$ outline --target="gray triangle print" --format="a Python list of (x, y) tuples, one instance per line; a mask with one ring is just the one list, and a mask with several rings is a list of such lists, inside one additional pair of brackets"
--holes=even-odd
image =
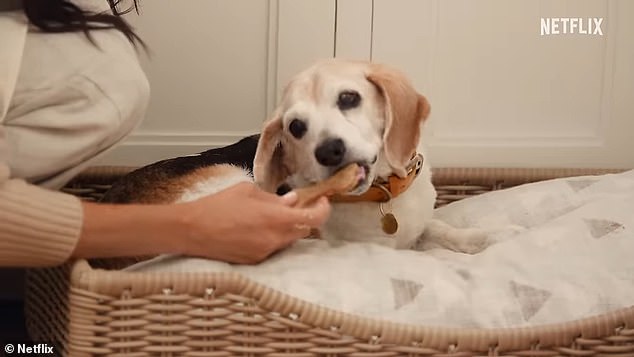
[(607, 220), (601, 219), (584, 219), (584, 220), (592, 236), (597, 239), (603, 237), (612, 232), (623, 227), (623, 225), (619, 223)]
[(522, 315), (525, 321), (529, 321), (543, 306), (545, 302), (549, 299), (552, 294), (549, 291), (522, 284), (517, 283), (511, 280), (510, 284), (514, 295), (520, 303)]
[(417, 297), (420, 291), (423, 287), (423, 284), (412, 281), (407, 280), (395, 279), (391, 279), (394, 295), (395, 309), (400, 309), (401, 307), (410, 303)]
[(597, 182), (597, 180), (592, 180), (589, 179), (585, 180), (570, 180), (566, 181), (569, 186), (571, 187), (574, 192), (576, 192), (580, 191), (589, 186)]

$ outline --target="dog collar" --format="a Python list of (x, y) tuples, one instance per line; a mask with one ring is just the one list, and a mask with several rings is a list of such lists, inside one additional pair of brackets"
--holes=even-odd
[(411, 185), (422, 169), (424, 159), (421, 153), (416, 153), (406, 168), (407, 175), (402, 178), (394, 174), (389, 176), (385, 179), (378, 178), (373, 182), (371, 187), (364, 193), (360, 195), (334, 195), (329, 198), (331, 202), (345, 203), (362, 202), (379, 202), (377, 203), (388, 202), (395, 198), (407, 190)]

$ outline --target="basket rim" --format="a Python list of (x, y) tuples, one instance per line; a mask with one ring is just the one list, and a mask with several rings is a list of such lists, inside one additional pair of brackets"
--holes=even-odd
[(201, 296), (210, 291), (216, 295), (232, 294), (252, 299), (259, 307), (299, 323), (328, 330), (337, 327), (335, 332), (371, 341), (380, 340), (380, 344), (413, 345), (438, 349), (456, 348), (460, 346), (460, 350), (483, 351), (494, 349), (499, 352), (545, 348), (572, 345), (577, 338), (594, 339), (618, 334), (622, 329), (634, 335), (634, 305), (602, 314), (564, 322), (523, 327), (485, 328), (467, 328), (408, 324), (339, 311), (298, 298), (263, 285), (235, 272), (185, 272), (147, 273), (93, 269), (86, 260), (79, 260), (73, 263), (71, 275), (71, 284), (74, 293), (88, 294), (104, 301), (110, 300), (125, 293), (135, 297), (167, 294)]
[[(618, 167), (610, 168), (606, 167), (596, 168), (589, 167), (585, 168), (581, 167), (554, 167), (550, 168), (546, 167), (484, 167), (476, 166), (474, 167), (432, 166), (433, 178), (444, 180), (455, 180), (459, 178), (464, 178), (470, 180), (492, 180), (497, 181), (511, 179), (517, 182), (524, 182), (539, 181), (547, 179), (585, 175), (596, 175), (618, 173), (633, 169), (628, 167)], [(141, 167), (140, 166), (122, 165), (99, 165), (88, 167), (73, 179), (82, 181), (90, 179), (101, 178), (110, 178), (124, 175)]]

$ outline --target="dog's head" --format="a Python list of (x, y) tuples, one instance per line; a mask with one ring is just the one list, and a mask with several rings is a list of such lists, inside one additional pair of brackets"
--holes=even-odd
[(256, 183), (266, 190), (274, 191), (284, 182), (293, 188), (301, 187), (323, 180), (350, 163), (358, 163), (364, 170), (360, 183), (352, 194), (361, 194), (367, 190), (377, 176), (384, 177), (395, 174), (401, 177), (406, 176), (406, 167), (418, 147), (421, 125), (429, 114), (430, 107), (426, 99), (416, 91), (403, 74), (386, 66), (358, 61), (331, 60), (318, 63), (295, 76), (284, 90), (281, 102), (272, 115), (264, 124), (254, 161), (254, 175)]

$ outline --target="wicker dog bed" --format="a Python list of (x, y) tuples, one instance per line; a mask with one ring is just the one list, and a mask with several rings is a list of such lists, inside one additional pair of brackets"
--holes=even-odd
[[(525, 328), (493, 329), (461, 329), (399, 324), (356, 316), (321, 307), (278, 292), (233, 273), (168, 273), (144, 274), (117, 271), (130, 260), (90, 262), (82, 260), (58, 268), (29, 271), (27, 287), (27, 325), (33, 340), (52, 342), (66, 355), (77, 356), (115, 355), (120, 356), (441, 356), (634, 356), (634, 306), (590, 318), (558, 324)], [(609, 173), (617, 170), (552, 169), (436, 169), (434, 173), (434, 182), (438, 191), (438, 205), (489, 191), (552, 178)], [(116, 178), (130, 171), (127, 167), (102, 167), (89, 169), (71, 182), (64, 190), (86, 199), (97, 200)]]

